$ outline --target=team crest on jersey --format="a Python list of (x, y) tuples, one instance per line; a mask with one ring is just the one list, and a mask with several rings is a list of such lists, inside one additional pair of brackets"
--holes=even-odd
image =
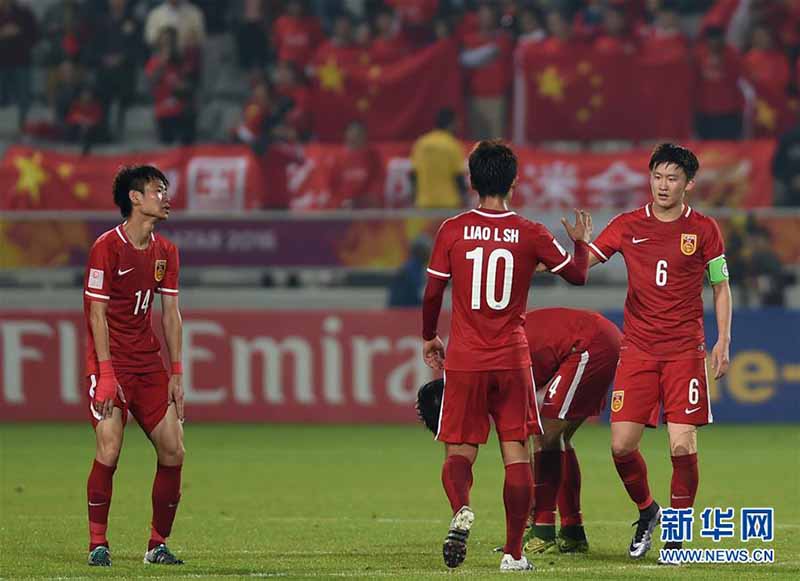
[(694, 254), (697, 248), (697, 234), (690, 234), (682, 233), (681, 238), (681, 250), (684, 255), (690, 256)]
[(614, 412), (619, 412), (623, 408), (624, 400), (624, 391), (613, 391), (612, 393), (611, 410)]
[(166, 267), (167, 261), (165, 260), (155, 260), (155, 270), (154, 274), (156, 282), (162, 281), (165, 275), (166, 271)]

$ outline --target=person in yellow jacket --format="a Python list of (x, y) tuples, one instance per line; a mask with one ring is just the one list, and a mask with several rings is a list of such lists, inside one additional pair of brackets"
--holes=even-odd
[(422, 209), (447, 208), (457, 208), (465, 206), (466, 187), (464, 153), (462, 144), (453, 135), (456, 118), (452, 109), (443, 109), (438, 112), (436, 128), (417, 139), (412, 147), (411, 159), (412, 165), (412, 179), (415, 206)]

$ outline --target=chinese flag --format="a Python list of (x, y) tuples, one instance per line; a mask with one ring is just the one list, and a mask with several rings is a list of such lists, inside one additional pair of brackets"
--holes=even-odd
[(357, 63), (342, 64), (333, 56), (318, 55), (316, 59), (318, 63), (312, 93), (315, 132), (321, 141), (340, 141), (348, 124), (354, 120), (361, 120), (366, 123), (370, 141), (412, 140), (433, 128), (437, 111), (448, 106), (459, 114), (463, 111), (461, 75), (456, 44), (450, 40), (442, 40), (421, 51), (387, 64), (370, 63), (368, 53)]

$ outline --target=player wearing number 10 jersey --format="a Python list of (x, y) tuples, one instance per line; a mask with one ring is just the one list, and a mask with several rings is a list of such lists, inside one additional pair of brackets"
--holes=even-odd
[[(506, 542), (501, 570), (524, 570), (533, 568), (522, 554), (522, 539), (532, 500), (533, 483), (528, 450), (528, 435), (541, 434), (530, 355), (524, 327), (526, 304), (531, 277), (539, 263), (574, 284), (585, 284), (588, 267), (587, 243), (591, 233), (591, 219), (585, 212), (576, 212), (576, 225), (564, 224), (575, 243), (575, 257), (570, 255), (544, 226), (517, 215), (506, 206), (517, 174), (517, 160), (512, 150), (500, 142), (482, 141), (473, 150), (469, 158), (471, 186), (480, 194), (480, 207), (445, 221), (439, 229), (431, 256), (423, 308), (423, 356), (428, 366), (445, 370), (445, 384), (437, 439), (445, 443), (446, 457), (441, 478), (454, 514), (442, 553), (448, 567), (460, 566), (466, 555), (466, 541), (475, 516), (468, 504), (473, 465), (479, 445), (487, 442), (491, 415), (499, 437), (505, 469)], [(447, 281), (452, 280), (453, 312), (447, 356), (435, 330)]]
[[(124, 428), (129, 410), (153, 444), (157, 454), (157, 467), (152, 492), (153, 513), (150, 539), (144, 563), (181, 564), (164, 543), (170, 534), (180, 497), (181, 468), (183, 460), (183, 391), (181, 379), (181, 319), (178, 308), (178, 251), (172, 243), (154, 232), (155, 223), (167, 219), (169, 212), (168, 181), (159, 169), (149, 166), (122, 168), (114, 179), (114, 199), (126, 221), (99, 237), (91, 248), (84, 284), (84, 309), (88, 330), (86, 370), (90, 418), (96, 432), (96, 453), (87, 486), (90, 540), (89, 565), (111, 566), (110, 550), (106, 534), (113, 480), (122, 443)], [(160, 353), (160, 345), (151, 325), (151, 307), (157, 293), (162, 296), (162, 321), (171, 363), (170, 375), (166, 374)]]
[(652, 532), (660, 518), (660, 508), (650, 495), (645, 461), (637, 449), (645, 426), (656, 427), (660, 406), (667, 424), (673, 468), (671, 487), (671, 507), (686, 508), (693, 506), (698, 484), (696, 428), (712, 422), (705, 362), (702, 291), (706, 273), (712, 286), (719, 338), (711, 354), (711, 365), (718, 379), (728, 368), (731, 321), (731, 298), (722, 237), (715, 221), (691, 208), (685, 201), (685, 194), (692, 189), (699, 163), (692, 151), (666, 142), (655, 148), (649, 163), (652, 201), (644, 207), (615, 217), (591, 245), (591, 264), (607, 261), (616, 251), (623, 255), (628, 273), (628, 292), (624, 312), (624, 336), (611, 399), (612, 453), (617, 470), (630, 496), (640, 510), (637, 528), (629, 549), (630, 558), (640, 558), (650, 549)]

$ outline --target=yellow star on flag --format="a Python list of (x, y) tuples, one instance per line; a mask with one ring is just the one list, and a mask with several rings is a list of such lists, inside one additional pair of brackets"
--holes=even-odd
[(73, 195), (77, 198), (83, 200), (87, 199), (90, 193), (90, 189), (88, 184), (84, 182), (79, 182), (75, 184), (73, 191)]
[(369, 108), (369, 100), (365, 97), (361, 97), (357, 102), (357, 107), (360, 111), (364, 112), (365, 111)]
[(382, 70), (380, 66), (378, 65), (373, 65), (369, 70), (368, 74), (371, 80), (372, 79), (377, 79), (381, 74)]
[(771, 130), (776, 128), (776, 112), (764, 100), (758, 99), (756, 103), (756, 119), (758, 124)]
[(576, 117), (580, 122), (584, 123), (588, 121), (591, 115), (589, 109), (585, 108), (580, 108), (576, 114)]
[(72, 175), (75, 167), (71, 164), (66, 162), (61, 162), (57, 167), (57, 172), (60, 178), (64, 179), (68, 179)]
[(590, 103), (592, 107), (597, 108), (601, 107), (604, 103), (604, 99), (603, 95), (599, 94), (594, 94), (590, 99)]
[(601, 86), (603, 83), (603, 77), (597, 74), (594, 74), (590, 79), (590, 83), (593, 88), (597, 88)]
[(14, 164), (19, 172), (16, 187), (17, 191), (22, 192), (27, 192), (34, 203), (39, 203), (40, 199), (40, 188), (47, 180), (47, 175), (41, 164), (42, 160), (42, 154), (37, 152), (33, 154), (30, 158), (19, 156), (14, 159)]
[(538, 77), (538, 84), (539, 94), (545, 97), (549, 97), (556, 101), (563, 101), (563, 95), (564, 81), (559, 75), (557, 68), (554, 66), (548, 66)]
[(591, 64), (587, 61), (581, 61), (577, 66), (577, 71), (580, 75), (584, 75), (588, 74), (591, 70)]
[(335, 59), (329, 59), (319, 70), (318, 74), (321, 87), (324, 89), (342, 94), (344, 85), (344, 72), (339, 68)]

